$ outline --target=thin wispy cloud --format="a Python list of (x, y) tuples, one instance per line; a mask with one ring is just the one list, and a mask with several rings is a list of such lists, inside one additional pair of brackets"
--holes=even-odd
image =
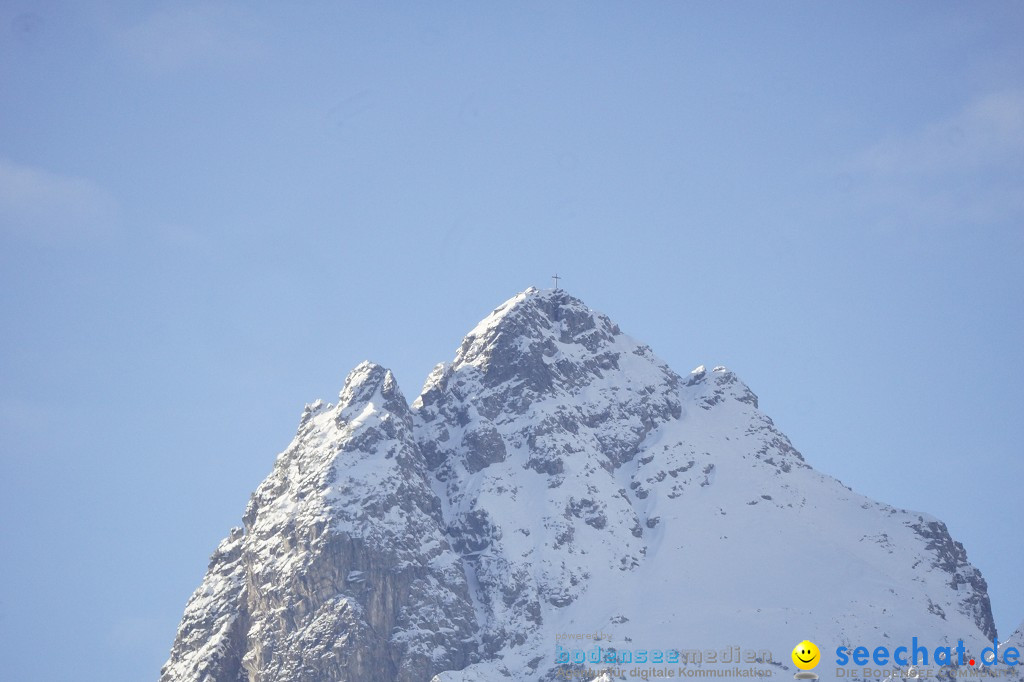
[(972, 102), (954, 115), (943, 118), (902, 136), (885, 139), (868, 148), (851, 163), (846, 175), (851, 181), (852, 195), (863, 207), (882, 211), (886, 222), (922, 225), (945, 225), (957, 223), (993, 223), (1024, 216), (1024, 193), (1020, 190), (1024, 175), (1024, 91), (1005, 91), (987, 95)]
[(126, 29), (121, 35), (122, 44), (145, 66), (160, 71), (171, 71), (186, 67), (213, 62), (246, 63), (258, 54), (258, 44), (243, 35), (241, 17), (225, 6), (202, 5), (186, 7), (174, 7), (154, 13), (142, 21)]
[(1024, 148), (1024, 92), (1013, 91), (992, 94), (972, 103), (956, 115), (933, 123), (922, 130), (901, 138), (894, 138), (876, 144), (863, 155), (860, 164), (866, 171), (889, 175), (958, 172), (984, 170), (1007, 163), (1019, 166)]
[(119, 221), (120, 207), (114, 197), (100, 185), (88, 179), (62, 175), (0, 159), (0, 231), (6, 234), (54, 245), (106, 236), (115, 230)]

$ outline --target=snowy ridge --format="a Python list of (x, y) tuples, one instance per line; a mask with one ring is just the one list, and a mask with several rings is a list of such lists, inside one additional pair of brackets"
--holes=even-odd
[[(364, 362), (350, 374), (336, 406), (318, 402), (306, 408), (296, 436), (251, 500), (243, 525), (217, 550), (204, 583), (190, 601), (161, 682), (213, 679), (260, 682), (310, 680), (550, 680), (565, 672), (556, 659), (557, 647), (682, 650), (738, 647), (772, 651), (778, 674), (792, 674), (788, 653), (796, 641), (811, 637), (829, 651), (840, 645), (903, 645), (915, 636), (936, 646), (960, 639), (977, 653), (996, 636), (984, 580), (938, 519), (871, 501), (814, 469), (758, 407), (757, 396), (724, 366), (679, 376), (645, 346), (566, 292), (528, 289), (500, 305), (465, 337), (452, 362), (436, 366), (410, 409), (389, 370)], [(557, 638), (567, 633), (603, 633), (600, 642), (568, 642)]]

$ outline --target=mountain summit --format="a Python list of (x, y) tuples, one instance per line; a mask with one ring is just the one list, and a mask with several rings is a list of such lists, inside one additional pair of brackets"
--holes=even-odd
[(562, 290), (529, 289), (504, 302), (465, 336), (452, 362), (436, 366), (410, 407), (390, 370), (363, 362), (346, 379), (337, 404), (313, 403), (302, 413), (297, 434), (254, 494), (242, 520), (215, 551), (202, 584), (189, 601), (160, 682), (419, 681), (551, 680), (570, 673), (587, 680), (598, 674), (566, 669), (559, 648), (667, 651), (736, 647), (768, 653), (778, 671), (791, 671), (790, 648), (807, 637), (826, 647), (909, 643), (913, 636), (937, 646), (961, 639), (978, 653), (996, 636), (984, 580), (939, 520), (867, 499), (813, 468), (759, 408), (756, 395), (724, 366), (678, 374), (609, 319)]

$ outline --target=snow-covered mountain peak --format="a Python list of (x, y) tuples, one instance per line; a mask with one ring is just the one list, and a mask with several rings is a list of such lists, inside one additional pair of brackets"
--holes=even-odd
[(389, 369), (364, 361), (347, 376), (336, 405), (315, 402), (304, 410), (297, 433), (253, 496), (242, 522), (216, 550), (204, 581), (189, 603), (161, 682), (339, 680), (367, 682), (551, 680), (571, 674), (553, 656), (560, 633), (601, 633), (601, 646), (625, 650), (692, 646), (706, 649), (739, 642), (776, 652), (776, 665), (785, 670), (793, 642), (809, 635), (828, 644), (963, 638), (975, 651), (996, 636), (984, 580), (939, 520), (866, 499), (810, 466), (758, 405), (757, 396), (728, 368), (701, 366), (682, 377), (612, 321), (564, 291), (529, 289), (504, 302), (468, 333), (451, 361), (436, 365), (410, 409)]
[(613, 469), (632, 456), (638, 443), (659, 423), (680, 416), (682, 409), (677, 392), (683, 381), (645, 345), (622, 333), (617, 324), (562, 290), (539, 290), (530, 288), (503, 303), (466, 335), (452, 363), (436, 366), (413, 406), (421, 448), (431, 468), (455, 466), (458, 448), (468, 446), (469, 459), (462, 461), (471, 473), (506, 457), (510, 447), (529, 449), (526, 467), (555, 474), (562, 470), (565, 457), (574, 452), (588, 452), (602, 468)]
[[(458, 350), (453, 364), (457, 367), (465, 365), (480, 368), (485, 385), (507, 380), (510, 372), (524, 367), (513, 367), (512, 362), (527, 360), (535, 364), (544, 361), (549, 365), (558, 357), (577, 357), (588, 354), (598, 354), (612, 345), (621, 334), (619, 327), (605, 316), (591, 310), (581, 301), (562, 290), (540, 290), (531, 288), (513, 297), (497, 308), (468, 333)], [(542, 373), (523, 375), (524, 379), (538, 382), (536, 388), (541, 388), (557, 377)]]
[(476, 412), (489, 420), (499, 419), (499, 414), (522, 415), (541, 398), (580, 398), (589, 403), (595, 390), (622, 394), (618, 397), (605, 396), (618, 403), (629, 395), (657, 400), (678, 387), (681, 379), (646, 346), (626, 335), (606, 316), (590, 309), (581, 301), (562, 290), (540, 290), (531, 288), (513, 297), (497, 308), (466, 335), (452, 362), (434, 368), (414, 406), (428, 422), (433, 418), (432, 406), (445, 391), (470, 399)]

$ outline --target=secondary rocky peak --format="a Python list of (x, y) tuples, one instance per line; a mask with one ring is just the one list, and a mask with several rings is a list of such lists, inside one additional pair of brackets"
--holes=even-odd
[(355, 367), (346, 378), (339, 396), (338, 408), (340, 413), (345, 415), (354, 409), (365, 409), (367, 404), (372, 404), (374, 409), (382, 409), (403, 416), (408, 415), (408, 405), (391, 370), (369, 361), (364, 361)]
[(703, 404), (706, 408), (720, 403), (729, 398), (758, 407), (758, 399), (755, 393), (730, 370), (723, 366), (716, 366), (709, 375), (703, 364), (692, 370), (685, 383), (686, 387), (694, 387), (695, 395), (703, 395)]
[(242, 680), (264, 682), (309, 679), (418, 682), (438, 671), (464, 667), (471, 659), (470, 639), (477, 628), (465, 576), (444, 532), (441, 506), (428, 481), (425, 463), (412, 435), (412, 415), (390, 370), (364, 361), (347, 376), (336, 406), (318, 401), (305, 409), (294, 441), (278, 457), (272, 472), (253, 495), (243, 518), (244, 529), (235, 529), (214, 555), (206, 580), (190, 601), (162, 680)]

